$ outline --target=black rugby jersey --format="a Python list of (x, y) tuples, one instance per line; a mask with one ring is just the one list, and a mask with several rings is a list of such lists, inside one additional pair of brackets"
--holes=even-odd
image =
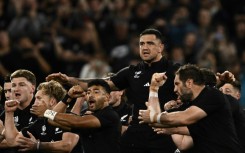
[(170, 100), (176, 99), (176, 95), (174, 92), (174, 75), (176, 69), (177, 71), (178, 66), (173, 65), (173, 63), (169, 61), (164, 58), (163, 57), (160, 61), (152, 63), (151, 66), (150, 66), (142, 61), (142, 62), (135, 66), (132, 65), (121, 70), (114, 76), (110, 79), (115, 85), (115, 86), (121, 90), (126, 88), (126, 93), (128, 100), (128, 102), (134, 104), (133, 111), (133, 119), (132, 123), (135, 124), (139, 124), (138, 115), (140, 109), (146, 109), (146, 107), (145, 102), (148, 101), (149, 93), (149, 88), (151, 81), (152, 76), (155, 72), (156, 73), (166, 72), (166, 74), (168, 78), (164, 85), (160, 87), (158, 94), (161, 105), (161, 108), (163, 108), (163, 105)]
[[(19, 131), (23, 128), (28, 126), (32, 124), (37, 118), (37, 116), (33, 114), (30, 113), (30, 109), (34, 103), (35, 101), (35, 99), (34, 96), (30, 104), (31, 105), (28, 105), (25, 109), (21, 110), (18, 107), (17, 109), (14, 113), (14, 122), (17, 129)], [(0, 119), (4, 122), (5, 120), (5, 113), (4, 111), (1, 115)]]
[(53, 126), (49, 124), (46, 118), (39, 118), (34, 122), (35, 123), (31, 125), (22, 129), (21, 131), (22, 133), (25, 137), (29, 137), (29, 134), (28, 136), (27, 131), (29, 131), (35, 138), (40, 140), (42, 142), (50, 142), (62, 140), (62, 136), (64, 131), (61, 128)]

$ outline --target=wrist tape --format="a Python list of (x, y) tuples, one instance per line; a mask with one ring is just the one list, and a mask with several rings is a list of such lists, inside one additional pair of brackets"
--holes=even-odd
[(154, 92), (150, 91), (149, 94), (149, 98), (152, 97), (158, 97), (158, 92)]
[(51, 120), (54, 120), (55, 116), (55, 115), (58, 113), (52, 110), (47, 109), (44, 114), (44, 118), (45, 117)]

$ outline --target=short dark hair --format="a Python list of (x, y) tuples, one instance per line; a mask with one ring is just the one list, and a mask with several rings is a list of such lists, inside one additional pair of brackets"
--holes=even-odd
[(241, 85), (239, 81), (235, 80), (235, 81), (229, 83), (236, 89), (239, 90), (240, 93), (241, 89)]
[(10, 78), (10, 74), (7, 74), (4, 78), (4, 83), (10, 83), (11, 82)]
[(145, 29), (140, 35), (140, 37), (144, 35), (152, 34), (156, 36), (157, 40), (158, 38), (163, 44), (164, 40), (164, 39), (160, 31), (156, 29), (152, 28), (147, 28), (149, 29)]
[(183, 82), (186, 82), (188, 79), (192, 79), (195, 84), (200, 85), (204, 85), (205, 83), (203, 75), (200, 69), (200, 68), (195, 65), (191, 64), (187, 64), (182, 66), (177, 70), (176, 75), (179, 75), (179, 79)]
[(104, 80), (102, 79), (95, 79), (93, 80), (88, 83), (88, 87), (95, 86), (93, 85), (98, 86), (102, 86), (109, 95), (111, 91), (109, 84)]
[(31, 83), (35, 86), (36, 86), (36, 77), (35, 76), (31, 71), (23, 69), (18, 69), (20, 70), (17, 70), (11, 74), (10, 79), (11, 80), (14, 78), (24, 77), (25, 78)]
[(200, 69), (203, 75), (205, 83), (205, 85), (207, 85), (211, 87), (215, 87), (217, 83), (216, 75), (215, 74), (211, 69), (206, 68), (202, 68)]

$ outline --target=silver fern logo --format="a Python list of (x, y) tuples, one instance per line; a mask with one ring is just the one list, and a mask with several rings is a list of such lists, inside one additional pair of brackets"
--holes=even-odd
[(141, 73), (141, 71), (136, 71), (134, 77), (135, 78), (139, 78), (141, 76), (139, 76)]
[(19, 121), (19, 117), (17, 116), (14, 117), (14, 122), (15, 126), (19, 126), (18, 121)]
[(58, 129), (60, 128), (55, 128), (55, 134), (63, 133), (62, 132), (62, 130)]
[(32, 119), (34, 118), (30, 117), (29, 121), (28, 125), (29, 123), (29, 125), (33, 123)]
[(44, 124), (42, 127), (42, 131), (41, 135), (46, 135), (46, 126)]

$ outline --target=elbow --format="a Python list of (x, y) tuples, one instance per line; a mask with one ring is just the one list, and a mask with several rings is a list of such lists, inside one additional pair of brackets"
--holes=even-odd
[(79, 136), (77, 135), (76, 134), (74, 138), (73, 136), (73, 139), (62, 144), (61, 149), (62, 147), (63, 152), (61, 153), (68, 153), (72, 152), (73, 149), (77, 144), (79, 140)]
[(184, 152), (188, 150), (188, 149), (190, 149), (185, 146), (182, 145), (177, 148), (182, 152)]
[(71, 142), (67, 142), (69, 143), (64, 143), (61, 147), (62, 149), (62, 153), (70, 153), (72, 150), (73, 149), (72, 144)]

